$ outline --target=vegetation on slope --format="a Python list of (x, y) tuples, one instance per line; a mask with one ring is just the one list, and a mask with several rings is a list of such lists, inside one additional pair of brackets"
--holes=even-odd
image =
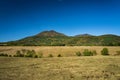
[(88, 34), (75, 36), (71, 37), (72, 36), (67, 36), (61, 33), (59, 33), (55, 31), (51, 30), (52, 31), (45, 31), (38, 34), (34, 36), (28, 37), (25, 38), (20, 40), (7, 42), (3, 43), (0, 43), (0, 45), (15, 46), (120, 46), (120, 36), (113, 35), (109, 35), (93, 36)]

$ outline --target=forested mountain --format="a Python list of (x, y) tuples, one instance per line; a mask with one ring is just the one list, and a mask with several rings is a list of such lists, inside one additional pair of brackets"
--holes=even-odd
[(8, 42), (0, 43), (1, 47), (2, 45), (13, 46), (120, 46), (120, 36), (115, 35), (111, 34), (108, 34), (99, 36), (95, 36), (88, 34), (83, 34), (75, 36), (67, 36), (61, 33), (57, 32), (53, 30), (49, 31), (44, 31), (36, 35), (24, 38), (16, 41), (12, 41)]

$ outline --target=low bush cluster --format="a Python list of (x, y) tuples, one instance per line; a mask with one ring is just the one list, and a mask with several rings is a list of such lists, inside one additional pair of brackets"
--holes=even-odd
[(97, 55), (97, 53), (94, 49), (94, 51), (90, 51), (87, 49), (85, 49), (82, 54), (80, 51), (76, 52), (77, 57), (78, 56), (83, 56), (81, 55), (86, 56), (92, 56)]
[(29, 50), (21, 49), (23, 50), (18, 50), (14, 56), (15, 57), (29, 57), (38, 58), (38, 56), (34, 50)]
[[(96, 50), (91, 51), (87, 49), (86, 49), (82, 52), (84, 53), (78, 52), (76, 52), (77, 57), (78, 56), (83, 56), (81, 55), (86, 56), (93, 56), (97, 55), (97, 54)], [(101, 55), (109, 55), (109, 52), (107, 48), (103, 48), (101, 51)], [(118, 53), (115, 55), (120, 55), (120, 51), (115, 52)]]
[(93, 56), (93, 53), (87, 49), (86, 48), (83, 52), (83, 56)]
[(0, 56), (4, 56), (8, 57), (8, 54), (4, 53), (0, 53)]

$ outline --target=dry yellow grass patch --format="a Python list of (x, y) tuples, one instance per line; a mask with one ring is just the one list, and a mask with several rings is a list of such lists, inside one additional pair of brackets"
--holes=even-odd
[(47, 58), (25, 58), (7, 57), (0, 57), (0, 80), (120, 80), (120, 56), (91, 56), (87, 57), (81, 56), (83, 57), (65, 57), (57, 58), (59, 57)]

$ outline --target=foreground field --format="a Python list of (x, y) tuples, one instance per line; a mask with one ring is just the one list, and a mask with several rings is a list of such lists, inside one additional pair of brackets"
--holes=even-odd
[(101, 50), (105, 47), (108, 48), (110, 56), (111, 55), (117, 54), (116, 53), (116, 51), (120, 51), (120, 47), (118, 47), (110, 46), (112, 47), (108, 46), (60, 46), (62, 47), (58, 46), (40, 46), (42, 47), (38, 46), (0, 46), (0, 53), (6, 53), (10, 55), (14, 55), (16, 52), (16, 51), (24, 49), (31, 50), (35, 50), (37, 54), (38, 53), (43, 53), (43, 56), (46, 57), (50, 54), (54, 55), (52, 56), (58, 56), (56, 55), (60, 54), (65, 57), (70, 57), (68, 56), (72, 57), (70, 56), (76, 56), (76, 54), (75, 53), (79, 51), (82, 52), (84, 51), (84, 49), (94, 50), (98, 53), (96, 54), (99, 55), (101, 54)]
[(0, 57), (0, 80), (120, 80), (120, 57), (118, 56), (93, 56), (89, 57), (64, 57), (42, 58), (24, 58), (6, 57)]

